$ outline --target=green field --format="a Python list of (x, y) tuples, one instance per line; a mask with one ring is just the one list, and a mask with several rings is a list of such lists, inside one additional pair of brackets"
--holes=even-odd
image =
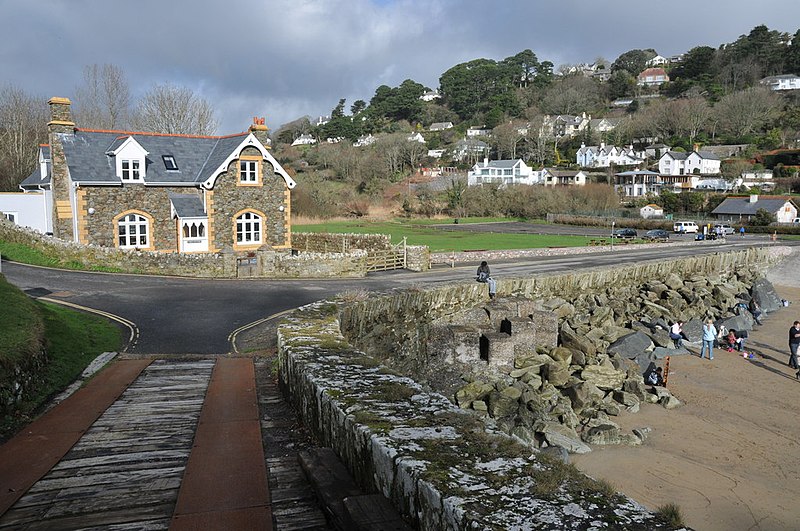
[[(475, 233), (464, 231), (444, 231), (429, 226), (435, 224), (453, 224), (453, 218), (447, 219), (416, 221), (402, 220), (375, 222), (360, 220), (331, 222), (316, 224), (294, 225), (293, 231), (301, 233), (305, 232), (377, 234), (389, 234), (394, 244), (400, 243), (405, 236), (409, 245), (426, 245), (433, 252), (476, 250), (501, 250), (558, 247), (575, 247), (588, 245), (589, 238), (578, 236), (490, 233)], [(480, 218), (479, 219), (459, 220), (460, 224), (495, 221), (514, 221), (507, 218), (498, 219)]]

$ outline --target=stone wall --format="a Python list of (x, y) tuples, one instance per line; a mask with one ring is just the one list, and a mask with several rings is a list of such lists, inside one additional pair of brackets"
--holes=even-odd
[[(19, 243), (30, 247), (53, 259), (53, 267), (72, 263), (84, 269), (109, 270), (127, 273), (168, 275), (207, 278), (236, 278), (241, 276), (264, 278), (299, 278), (362, 277), (366, 275), (366, 251), (353, 251), (347, 254), (327, 253), (299, 253), (295, 255), (287, 251), (274, 251), (268, 248), (256, 249), (244, 257), (230, 250), (225, 252), (188, 254), (133, 250), (122, 250), (94, 245), (82, 245), (43, 235), (38, 232), (14, 225), (3, 219), (0, 222), (0, 240), (11, 243)], [(240, 267), (240, 259), (254, 262), (252, 266)]]
[(304, 252), (345, 253), (352, 249), (368, 250), (383, 250), (392, 248), (391, 236), (379, 234), (364, 234), (306, 233), (294, 232), (293, 237), (293, 248)]
[[(594, 444), (618, 443), (641, 444), (645, 433), (621, 434), (609, 417), (624, 408), (634, 411), (646, 393), (639, 368), (621, 355), (625, 348), (614, 339), (644, 336), (650, 346), (668, 336), (655, 325), (650, 336), (632, 328), (640, 319), (663, 323), (673, 313), (688, 321), (706, 312), (714, 318), (727, 319), (722, 309), (737, 300), (781, 251), (773, 247), (577, 273), (501, 279), (498, 283), (498, 299), (489, 302), (485, 284), (469, 282), (405, 291), (348, 303), (325, 301), (296, 312), (279, 330), (280, 380), (291, 400), (323, 443), (333, 447), (365, 489), (383, 492), (419, 529), (526, 528), (588, 528), (593, 521), (618, 529), (657, 529), (662, 524), (631, 501), (609, 492), (598, 494), (597, 487), (574, 488), (586, 479), (574, 470), (553, 485), (550, 473), (560, 467), (532, 448), (548, 446), (574, 452), (589, 451), (576, 430), (586, 431), (584, 441)], [(522, 339), (525, 350), (500, 349), (483, 356), (480, 334), (491, 335), (476, 328), (475, 322)], [(447, 372), (472, 382), (451, 400), (433, 391)], [(672, 408), (676, 402), (663, 387), (651, 399)], [(714, 296), (707, 304), (692, 297)], [(522, 415), (531, 425), (514, 424)], [(494, 369), (501, 377), (493, 381), (489, 373)], [(591, 329), (603, 332), (588, 338)]]
[(512, 438), (487, 429), (479, 418), (461, 411), (440, 394), (426, 391), (415, 381), (383, 368), (377, 360), (350, 346), (339, 331), (337, 303), (326, 301), (302, 308), (291, 315), (278, 329), (278, 343), (280, 382), (307, 425), (324, 444), (334, 448), (364, 490), (384, 494), (416, 529), (433, 531), (479, 529), (670, 529), (665, 523), (633, 501), (580, 474), (574, 467), (549, 458)]

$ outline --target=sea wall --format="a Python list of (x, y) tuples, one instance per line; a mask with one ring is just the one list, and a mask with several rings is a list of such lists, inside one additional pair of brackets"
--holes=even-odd
[[(560, 448), (575, 452), (586, 446), (576, 434), (584, 428), (591, 444), (606, 444), (613, 424), (608, 417), (623, 408), (635, 409), (645, 392), (640, 370), (616, 341), (640, 335), (635, 323), (652, 326), (638, 349), (649, 352), (666, 335), (662, 325), (675, 314), (688, 321), (707, 316), (720, 320), (739, 318), (725, 313), (742, 296), (769, 298), (769, 287), (755, 288), (765, 268), (778, 259), (781, 250), (773, 247), (574, 273), (500, 279), (497, 299), (489, 301), (485, 284), (464, 282), (371, 296), (365, 299), (324, 301), (295, 311), (277, 330), (280, 384), (305, 421), (324, 444), (333, 447), (365, 490), (382, 492), (419, 529), (563, 529), (603, 527), (618, 529), (669, 529), (657, 516), (561, 461), (553, 460), (545, 450)], [(513, 337), (515, 330), (534, 344), (493, 359), (490, 334), (477, 327), (474, 338), (486, 335), (490, 343), (485, 358), (481, 341), (472, 342), (472, 351), (458, 350), (464, 341), (441, 340), (449, 329), (451, 338), (478, 322)], [(483, 393), (465, 398), (436, 392), (437, 376), (447, 364), (466, 371)], [(518, 416), (525, 410), (531, 423), (522, 430), (502, 415), (506, 409)], [(652, 395), (657, 399), (674, 406), (673, 397), (662, 393)], [(622, 439), (641, 442), (641, 436), (628, 434)], [(542, 405), (540, 411), (528, 410), (533, 400)], [(593, 336), (580, 336), (592, 328), (603, 332)], [(480, 367), (490, 376), (481, 380)], [(456, 362), (472, 355), (462, 366)]]

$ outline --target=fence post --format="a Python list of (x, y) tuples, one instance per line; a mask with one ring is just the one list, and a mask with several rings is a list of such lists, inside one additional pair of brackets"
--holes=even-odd
[(406, 243), (407, 241), (407, 237), (403, 237), (403, 269), (407, 269), (407, 247)]

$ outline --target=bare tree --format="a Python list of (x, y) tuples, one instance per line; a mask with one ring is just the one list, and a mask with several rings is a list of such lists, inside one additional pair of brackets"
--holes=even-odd
[(712, 112), (710, 107), (704, 98), (700, 97), (681, 99), (672, 102), (671, 107), (674, 125), (677, 133), (688, 138), (691, 145), (695, 139), (699, 134), (707, 125)]
[(406, 140), (406, 142), (403, 146), (403, 152), (405, 161), (410, 167), (412, 174), (419, 166), (421, 161), (427, 154), (427, 148), (425, 144), (418, 141)]
[(525, 124), (517, 121), (510, 121), (499, 125), (492, 130), (492, 142), (498, 154), (498, 158), (502, 159), (506, 155), (512, 159), (517, 159), (517, 149), (520, 143), (524, 139)]
[(714, 107), (714, 112), (719, 122), (719, 127), (722, 132), (728, 133), (738, 138), (760, 131), (776, 118), (782, 106), (782, 98), (766, 87), (752, 87), (742, 91), (730, 94), (722, 98)]
[(187, 87), (180, 87), (168, 84), (157, 85), (145, 95), (139, 103), (131, 120), (134, 128), (143, 131), (178, 134), (212, 135), (216, 130), (217, 124), (211, 104)]
[(5, 191), (17, 190), (17, 185), (32, 172), (36, 165), (39, 144), (47, 140), (47, 130), (46, 126), (48, 114), (46, 103), (44, 99), (27, 94), (22, 89), (12, 86), (8, 86), (0, 90), (0, 190)]
[(111, 64), (100, 65), (94, 64), (84, 67), (84, 84), (76, 88), (76, 123), (84, 127), (102, 129), (118, 129), (127, 127), (130, 110), (130, 94), (128, 82), (121, 68)]

